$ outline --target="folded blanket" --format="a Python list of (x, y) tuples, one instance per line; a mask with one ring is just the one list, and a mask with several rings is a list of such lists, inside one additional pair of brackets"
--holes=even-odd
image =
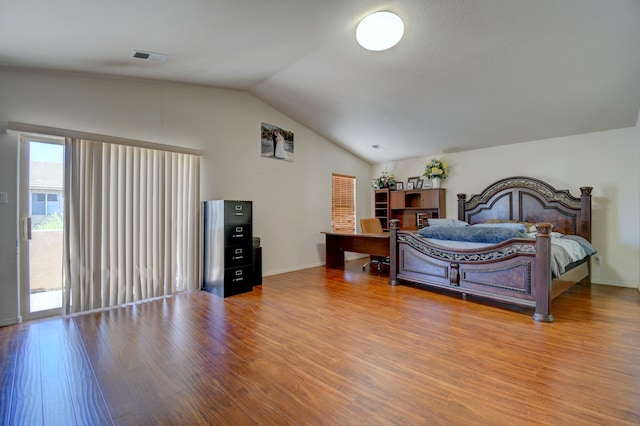
[(576, 235), (563, 235), (563, 237), (562, 238), (574, 241), (578, 243), (584, 250), (587, 256), (590, 256), (597, 253), (597, 251), (595, 247), (584, 238)]
[(583, 259), (596, 253), (596, 250), (588, 241), (581, 237), (572, 235), (564, 235), (560, 234), (560, 236), (552, 236), (551, 240), (552, 256), (551, 260), (552, 262), (551, 267), (554, 278), (561, 275), (566, 271), (566, 267), (572, 263)]

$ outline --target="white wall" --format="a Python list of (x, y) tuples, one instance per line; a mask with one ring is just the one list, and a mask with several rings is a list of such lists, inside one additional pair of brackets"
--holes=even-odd
[[(640, 110), (639, 112), (636, 124), (636, 135), (638, 155), (638, 167), (640, 170)], [(639, 201), (640, 199), (640, 173), (639, 171), (638, 180), (639, 178), (638, 187), (639, 191), (638, 195)], [(637, 261), (638, 273), (640, 277), (640, 257)], [(639, 226), (640, 228), (640, 215), (638, 215)], [(639, 282), (638, 289), (640, 292), (640, 284)]]
[[(266, 275), (324, 264), (324, 237), (320, 232), (331, 228), (331, 172), (354, 175), (357, 179), (357, 216), (368, 216), (371, 202), (370, 165), (314, 133), (248, 94), (241, 92), (178, 84), (42, 73), (0, 69), (0, 127), (12, 121), (69, 129), (194, 148), (202, 150), (201, 199), (235, 199), (252, 200), (254, 204), (254, 235), (260, 237), (263, 249), (263, 271)], [(18, 277), (16, 256), (17, 216), (16, 210), (18, 141), (16, 132), (0, 133), (0, 191), (9, 192), (9, 204), (0, 205), (0, 325), (14, 322), (17, 317)], [(260, 125), (264, 120), (295, 133), (295, 162), (288, 162), (260, 157)]]
[[(16, 177), (18, 172), (17, 163), (18, 159), (17, 142), (10, 142), (7, 135), (0, 130), (0, 192), (8, 192), (8, 204), (0, 204), (0, 326), (16, 323), (18, 315), (18, 288), (16, 284), (18, 279), (16, 242), (17, 238), (17, 214), (16, 207), (17, 181)], [(0, 122), (0, 129), (4, 126), (7, 122)], [(0, 93), (3, 93), (2, 84), (0, 79)], [(0, 95), (0, 105), (4, 97)], [(0, 111), (0, 121), (3, 115)]]
[[(457, 218), (457, 193), (475, 194), (480, 192), (494, 181), (511, 176), (530, 176), (546, 181), (557, 189), (569, 189), (574, 196), (580, 196), (579, 186), (593, 186), (592, 239), (602, 261), (600, 265), (593, 262), (592, 282), (627, 287), (639, 287), (640, 275), (638, 264), (640, 257), (640, 197), (639, 155), (640, 143), (637, 128), (627, 128), (609, 131), (564, 137), (443, 155), (435, 157), (446, 159), (451, 166), (450, 176), (444, 183), (447, 193), (447, 217)], [(434, 157), (424, 157), (372, 166), (373, 178), (385, 165), (400, 180), (406, 182), (407, 177), (422, 175), (426, 162)]]

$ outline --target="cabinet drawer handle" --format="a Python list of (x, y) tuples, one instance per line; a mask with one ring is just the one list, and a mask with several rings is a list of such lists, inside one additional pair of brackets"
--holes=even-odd
[(231, 259), (233, 260), (240, 260), (244, 258), (244, 256), (236, 256)]
[(239, 282), (244, 280), (244, 278), (240, 277), (242, 278), (236, 278), (231, 281), (235, 282)]
[(242, 238), (243, 236), (243, 234), (235, 234), (234, 233), (233, 238)]

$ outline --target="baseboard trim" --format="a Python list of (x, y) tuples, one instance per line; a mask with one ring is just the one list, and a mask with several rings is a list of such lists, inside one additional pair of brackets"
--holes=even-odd
[(265, 272), (263, 272), (263, 277), (271, 276), (291, 272), (307, 269), (320, 266), (324, 266), (324, 262), (313, 264), (289, 268), (280, 270)]
[[(266, 272), (263, 272), (263, 277), (271, 276), (291, 272), (312, 268), (314, 267), (325, 266), (325, 262), (316, 263), (279, 270)], [(369, 255), (354, 253), (350, 252), (345, 255), (345, 261), (349, 261), (364, 258), (368, 258)]]
[(11, 319), (0, 320), (0, 327), (12, 325), (14, 325), (22, 322), (21, 319), (22, 318), (9, 318)]

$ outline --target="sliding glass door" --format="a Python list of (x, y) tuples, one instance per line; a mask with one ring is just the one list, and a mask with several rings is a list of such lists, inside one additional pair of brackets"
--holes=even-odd
[(21, 140), (20, 159), (20, 209), (21, 231), (20, 239), (21, 315), (25, 320), (60, 314), (62, 306), (62, 268), (64, 207), (64, 139), (30, 135), (23, 135)]

